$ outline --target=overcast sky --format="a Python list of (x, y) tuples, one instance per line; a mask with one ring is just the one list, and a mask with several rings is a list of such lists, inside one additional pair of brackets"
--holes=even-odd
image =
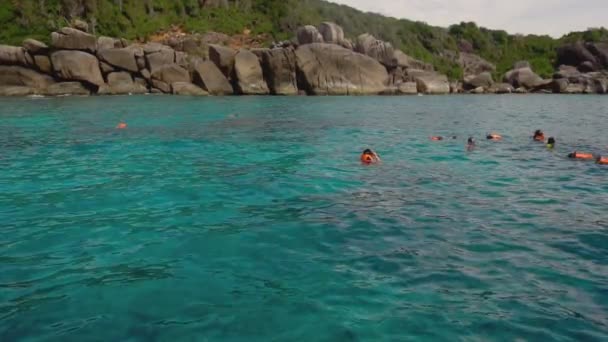
[(427, 22), (432, 25), (445, 27), (463, 21), (473, 21), (482, 26), (495, 29), (503, 29), (511, 33), (538, 34), (548, 34), (558, 38), (567, 32), (584, 30), (590, 27), (608, 27), (608, 0), (510, 0), (506, 1), (492, 0), (329, 0), (334, 2), (348, 5), (366, 11), (374, 12), (395, 17)]

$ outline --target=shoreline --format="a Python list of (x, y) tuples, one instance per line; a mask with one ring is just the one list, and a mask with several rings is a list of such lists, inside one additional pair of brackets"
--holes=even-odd
[(169, 42), (130, 43), (124, 39), (96, 36), (86, 32), (86, 28), (65, 27), (51, 34), (51, 45), (27, 38), (20, 47), (0, 45), (0, 96), (20, 97), (25, 96), (164, 94), (197, 96), (222, 95), (238, 96), (261, 95), (284, 96), (325, 96), (330, 95), (351, 96), (368, 95), (401, 96), (463, 94), (479, 95), (502, 94), (608, 94), (608, 70), (590, 68), (588, 62), (581, 65), (561, 65), (551, 79), (544, 79), (535, 73), (528, 61), (519, 61), (504, 76), (501, 82), (495, 82), (492, 76), (497, 67), (479, 56), (461, 51), (459, 58), (464, 72), (462, 80), (452, 80), (435, 70), (433, 66), (410, 57), (387, 42), (380, 40), (369, 34), (361, 34), (354, 42), (346, 38), (340, 25), (325, 22), (318, 27), (305, 26), (298, 29), (294, 40), (275, 44), (270, 48), (234, 49), (213, 41), (202, 43), (187, 35)]

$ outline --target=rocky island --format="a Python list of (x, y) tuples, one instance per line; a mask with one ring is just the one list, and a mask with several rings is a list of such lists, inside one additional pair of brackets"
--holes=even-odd
[(51, 33), (49, 44), (33, 39), (25, 39), (20, 46), (0, 45), (0, 96), (120, 95), (149, 93), (202, 96), (211, 95), (396, 95), (461, 93), (480, 94), (538, 93), (603, 94), (608, 93), (608, 43), (579, 41), (556, 48), (556, 68), (552, 78), (544, 78), (538, 75), (528, 61), (520, 61), (496, 80), (496, 66), (478, 55), (464, 43), (459, 52), (447, 51), (442, 58), (451, 59), (462, 71), (462, 76), (455, 80), (436, 70), (435, 66), (412, 57), (401, 50), (369, 33), (364, 33), (351, 40), (346, 38), (342, 26), (332, 22), (323, 22), (316, 26), (308, 25), (297, 28), (292, 39), (273, 44), (267, 48), (243, 46), (235, 48), (228, 45), (229, 37), (223, 33), (209, 32), (202, 34), (170, 34), (157, 41), (131, 42), (125, 39), (95, 35), (89, 32), (89, 23), (75, 19), (70, 27), (63, 27)]

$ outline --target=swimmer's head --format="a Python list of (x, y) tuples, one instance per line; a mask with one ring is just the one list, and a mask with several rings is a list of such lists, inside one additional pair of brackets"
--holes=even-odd
[(475, 143), (475, 139), (473, 137), (469, 137), (467, 143), (470, 145), (474, 145)]
[(547, 146), (550, 148), (553, 148), (555, 146), (556, 142), (554, 137), (550, 137), (547, 142)]
[(534, 136), (540, 136), (545, 134), (541, 131), (543, 130), (536, 130), (534, 134)]
[(574, 159), (575, 157), (576, 159), (576, 152), (571, 152), (573, 153), (568, 154), (568, 158)]
[(362, 154), (367, 155), (372, 155), (374, 154), (372, 150), (371, 149), (368, 149), (364, 150)]

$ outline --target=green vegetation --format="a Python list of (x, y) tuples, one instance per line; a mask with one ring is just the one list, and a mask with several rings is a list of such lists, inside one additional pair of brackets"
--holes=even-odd
[(368, 32), (379, 38), (390, 42), (411, 56), (433, 64), (441, 72), (453, 79), (462, 77), (462, 71), (456, 62), (454, 52), (460, 50), (475, 53), (497, 65), (495, 78), (499, 79), (518, 60), (528, 60), (541, 76), (548, 77), (553, 73), (556, 47), (564, 43), (580, 40), (591, 41), (608, 41), (608, 30), (602, 28), (568, 34), (559, 40), (547, 36), (523, 35), (511, 35), (504, 31), (484, 29), (473, 23), (463, 23), (446, 28), (434, 27), (421, 22), (386, 17), (371, 13), (365, 13), (349, 7), (319, 0), (20, 0), (0, 0), (0, 42), (17, 45), (24, 39), (30, 37), (48, 42), (50, 32), (66, 25), (71, 19), (78, 18), (88, 20), (96, 34), (121, 37), (134, 40), (145, 40), (148, 36), (177, 24), (189, 32), (215, 31), (230, 34), (242, 33), (245, 28), (255, 33), (264, 33), (272, 40), (282, 40), (291, 38), (298, 27), (307, 24), (317, 25), (324, 21), (334, 21), (343, 27), (348, 37), (353, 38), (362, 33)]

